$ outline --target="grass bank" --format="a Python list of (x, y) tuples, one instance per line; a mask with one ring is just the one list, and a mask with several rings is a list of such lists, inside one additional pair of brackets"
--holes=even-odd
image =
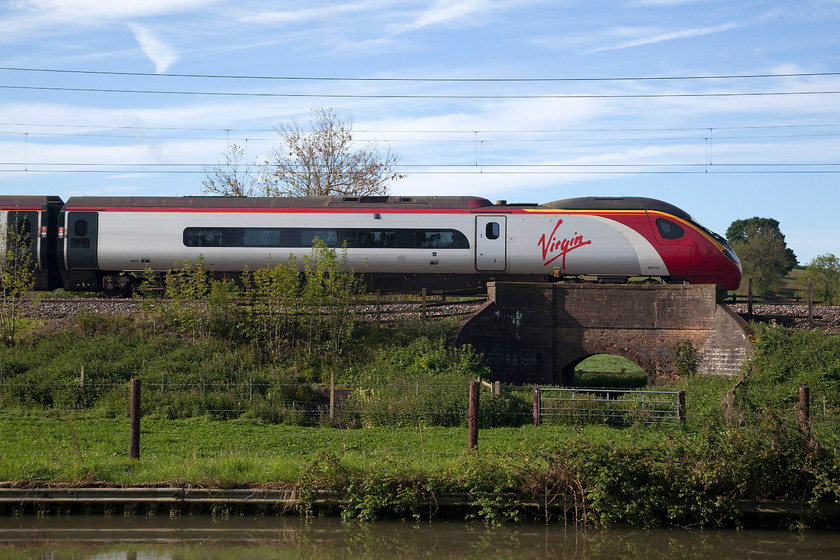
[[(478, 451), (466, 451), (467, 382), (490, 375), (470, 348), (452, 349), (444, 344), (448, 323), (407, 324), (398, 328), (358, 325), (341, 349), (292, 345), (271, 354), (226, 330), (180, 331), (152, 312), (132, 318), (78, 316), (58, 325), (32, 323), (15, 346), (4, 348), (0, 360), (0, 476), (6, 484), (166, 484), (222, 487), (283, 484), (297, 489), (304, 513), (319, 490), (347, 495), (343, 516), (370, 520), (383, 515), (417, 518), (429, 510), (419, 507), (439, 493), (464, 493), (473, 505), (465, 514), (497, 522), (544, 514), (554, 504), (578, 522), (730, 526), (738, 523), (737, 500), (794, 500), (805, 505), (835, 503), (840, 495), (840, 385), (840, 338), (822, 333), (756, 326), (756, 354), (738, 387), (729, 416), (722, 415), (721, 402), (736, 380), (688, 375), (668, 389), (686, 391), (687, 425), (613, 427), (573, 420), (564, 425), (531, 426), (529, 391), (506, 387), (499, 398), (483, 393)], [(128, 380), (143, 380), (141, 460), (128, 460)], [(331, 376), (342, 389), (346, 414), (329, 421), (322, 395)], [(807, 382), (815, 405), (808, 431), (798, 423), (798, 389)]]

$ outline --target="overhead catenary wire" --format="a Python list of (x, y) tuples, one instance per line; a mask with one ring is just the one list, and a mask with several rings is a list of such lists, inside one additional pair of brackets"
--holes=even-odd
[[(492, 144), (590, 142), (663, 142), (706, 140), (709, 135), (715, 133), (715, 140), (755, 140), (817, 138), (840, 137), (840, 124), (818, 124), (764, 125), (718, 127), (649, 128), (536, 129), (438, 130), (353, 130), (357, 140), (368, 142), (411, 143), (456, 143), (473, 144), (477, 142)], [(0, 136), (26, 135), (31, 138), (44, 137), (57, 137), (115, 139), (222, 141), (229, 143), (277, 142), (277, 129), (254, 129), (95, 125), (89, 124), (0, 122), (0, 127), (9, 127), (13, 130), (0, 130)], [(136, 134), (123, 132), (139, 132), (206, 133), (217, 133), (225, 136), (212, 136), (201, 134)], [(230, 133), (238, 134), (249, 133), (254, 134), (270, 132), (271, 136), (247, 136), (231, 140)], [(760, 131), (775, 131), (789, 130), (789, 133), (761, 134)], [(601, 137), (597, 134), (624, 134), (620, 136)], [(751, 131), (751, 134), (735, 134), (736, 131)], [(83, 132), (68, 129), (90, 130), (99, 132)], [(815, 129), (815, 132), (799, 132), (805, 129)], [(50, 128), (60, 129), (58, 131), (37, 130)], [(376, 137), (368, 139), (363, 136), (368, 134)], [(678, 135), (668, 135), (668, 133), (683, 133)], [(827, 129), (839, 129), (828, 133)], [(584, 133), (591, 136), (577, 136)], [(122, 132), (115, 135), (112, 131)]]
[[(576, 164), (486, 163), (485, 146), (522, 145), (529, 143), (705, 142), (708, 147), (713, 131), (715, 142), (750, 140), (775, 140), (837, 137), (840, 133), (830, 130), (840, 125), (827, 123), (795, 123), (778, 125), (652, 128), (634, 127), (527, 130), (354, 130), (354, 136), (375, 135), (372, 142), (447, 143), (475, 144), (481, 151), (481, 166), (474, 162), (470, 165), (445, 163), (401, 164), (400, 168), (417, 174), (470, 173), (525, 174), (610, 173), (695, 173), (699, 171), (725, 173), (837, 173), (834, 162), (742, 163), (712, 164), (710, 156), (701, 163), (582, 165)], [(466, 84), (484, 83), (535, 84), (555, 83), (666, 82), (701, 80), (731, 83), (746, 80), (828, 78), (840, 76), (840, 72), (816, 72), (667, 76), (563, 77), (510, 78), (506, 77), (386, 77), (231, 75), (215, 74), (168, 74), (44, 68), (0, 67), (0, 72), (161, 79), (213, 79), (294, 82), (355, 82)], [(570, 93), (510, 93), (490, 94), (353, 92), (347, 93), (276, 91), (208, 91), (186, 88), (107, 88), (1, 84), (0, 89), (36, 90), (66, 92), (271, 97), (402, 99), (614, 99), (815, 95), (833, 95), (840, 92), (831, 86), (808, 89), (798, 80), (794, 89), (787, 91), (753, 91)], [(27, 144), (37, 137), (69, 137), (158, 141), (223, 141), (227, 144), (277, 141), (276, 137), (248, 137), (231, 140), (230, 135), (276, 133), (277, 128), (103, 126), (94, 124), (0, 122), (0, 127), (17, 127), (25, 130), (0, 131), (0, 135), (25, 135)], [(165, 165), (150, 163), (89, 163), (71, 164), (52, 161), (30, 162), (28, 153), (25, 162), (0, 162), (0, 173), (18, 173), (20, 165), (27, 173), (86, 173), (205, 174), (207, 169), (223, 166), (217, 162)], [(184, 134), (170, 135), (126, 134), (107, 134), (108, 131), (135, 132), (165, 131)], [(205, 133), (224, 134), (224, 138), (209, 136)], [(598, 134), (622, 135), (602, 138)], [(78, 130), (97, 131), (83, 134)]]
[(89, 93), (149, 94), (162, 95), (246, 97), (289, 98), (358, 99), (431, 99), (454, 100), (498, 100), (559, 99), (646, 99), (679, 98), (740, 97), (794, 96), (833, 95), (840, 94), (840, 90), (735, 92), (675, 93), (641, 93), (595, 94), (574, 93), (570, 94), (373, 94), (351, 93), (313, 93), (269, 92), (162, 90), (115, 88), (92, 88), (49, 86), (30, 86), (0, 85), (0, 89), (11, 90)]
[[(800, 124), (778, 124), (729, 126), (665, 127), (561, 128), (545, 129), (430, 129), (381, 130), (354, 129), (354, 133), (401, 133), (422, 134), (429, 133), (452, 134), (467, 134), (482, 133), (486, 134), (509, 133), (533, 133), (537, 134), (550, 133), (611, 132), (683, 132), (687, 131), (706, 132), (713, 130), (751, 130), (774, 129), (825, 128), (839, 128), (840, 123), (802, 123)], [(195, 127), (151, 126), (68, 123), (52, 123), (0, 122), (0, 126), (43, 127), (115, 130), (149, 130), (218, 132), (231, 133), (256, 132), (277, 132), (276, 128)]]
[(759, 73), (751, 74), (696, 75), (674, 76), (628, 76), (606, 77), (538, 77), (532, 78), (510, 77), (475, 77), (463, 78), (441, 77), (383, 77), (321, 76), (242, 75), (175, 73), (156, 73), (45, 68), (10, 67), (0, 67), (0, 71), (42, 73), (120, 76), (163, 78), (217, 79), (246, 80), (307, 81), (349, 81), (372, 82), (428, 82), (451, 83), (496, 82), (524, 83), (559, 82), (599, 82), (622, 81), (668, 81), (691, 80), (721, 80), (775, 78), (829, 77), (840, 76), (840, 72)]

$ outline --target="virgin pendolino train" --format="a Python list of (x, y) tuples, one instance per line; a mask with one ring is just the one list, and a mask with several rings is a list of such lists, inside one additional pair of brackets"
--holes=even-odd
[(434, 290), (477, 289), (490, 280), (533, 280), (583, 279), (614, 282), (652, 278), (671, 283), (717, 284), (736, 290), (741, 280), (741, 264), (725, 239), (698, 224), (685, 211), (659, 200), (638, 197), (576, 198), (541, 204), (511, 204), (467, 196), (417, 197), (394, 196), (275, 198), (179, 197), (71, 197), (65, 202), (55, 196), (0, 196), (0, 231), (22, 231), (31, 238), (32, 259), (38, 263), (37, 289), (102, 290), (111, 295), (125, 295), (131, 290), (135, 275), (149, 270), (161, 274), (187, 259), (195, 263), (200, 257), (214, 274), (231, 277), (295, 255), (300, 263), (311, 251), (315, 237), (346, 254), (347, 265), (365, 277), (370, 287), (391, 290), (426, 288)]

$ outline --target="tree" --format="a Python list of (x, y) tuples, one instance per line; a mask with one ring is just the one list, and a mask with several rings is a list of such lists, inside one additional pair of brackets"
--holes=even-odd
[(32, 240), (27, 230), (18, 224), (9, 223), (0, 229), (0, 277), (0, 334), (4, 344), (11, 345), (15, 344), (15, 335), (22, 310), (21, 306), (23, 298), (35, 285), (36, 264), (33, 259), (31, 249)]
[(735, 252), (741, 260), (744, 276), (753, 280), (753, 289), (760, 295), (770, 295), (777, 289), (785, 276), (797, 263), (797, 259), (793, 251), (787, 247), (784, 236), (780, 230), (778, 221), (770, 218), (753, 217), (749, 219), (734, 221), (727, 230), (726, 236)]
[(273, 150), (267, 163), (273, 168), (271, 172), (273, 183), (270, 188), (272, 196), (308, 196), (331, 195), (362, 196), (387, 194), (389, 182), (404, 177), (395, 171), (398, 158), (387, 148), (383, 153), (373, 144), (355, 147), (352, 136), (352, 120), (348, 117), (340, 117), (333, 108), (313, 110), (310, 129), (305, 129), (296, 122), (277, 128), (283, 145)]
[(270, 196), (270, 189), (260, 173), (253, 172), (257, 164), (245, 164), (245, 152), (243, 148), (235, 144), (230, 144), (223, 156), (226, 161), (220, 166), (204, 170), (205, 175), (202, 180), (203, 192), (209, 194), (233, 197)]
[(808, 264), (806, 270), (800, 277), (799, 282), (803, 284), (807, 284), (809, 280), (812, 282), (813, 292), (815, 299), (825, 305), (837, 305), (840, 301), (840, 259), (832, 253), (828, 253), (816, 257)]

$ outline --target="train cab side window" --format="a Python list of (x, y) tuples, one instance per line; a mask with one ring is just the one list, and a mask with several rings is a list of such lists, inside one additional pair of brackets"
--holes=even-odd
[(498, 222), (487, 222), (485, 229), (485, 234), (487, 239), (494, 240), (499, 238), (500, 234), (500, 228)]
[(74, 224), (74, 236), (79, 237), (86, 237), (88, 233), (88, 224), (87, 220), (77, 220)]
[(685, 234), (685, 233), (682, 227), (672, 221), (661, 218), (657, 218), (656, 223), (659, 232), (663, 239), (673, 240), (682, 238)]

